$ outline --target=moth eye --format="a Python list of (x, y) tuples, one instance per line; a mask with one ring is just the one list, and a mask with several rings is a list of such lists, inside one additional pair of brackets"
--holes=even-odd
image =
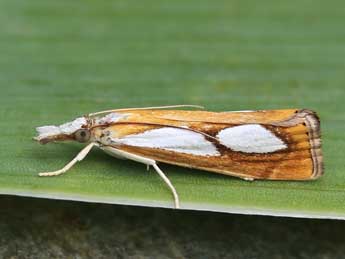
[(82, 142), (87, 142), (90, 138), (90, 131), (87, 129), (81, 129), (75, 132), (75, 139), (79, 142), (84, 143)]

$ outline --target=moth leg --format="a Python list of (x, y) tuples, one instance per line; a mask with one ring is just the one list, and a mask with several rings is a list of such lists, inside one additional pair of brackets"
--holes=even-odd
[(98, 145), (97, 143), (90, 143), (80, 151), (76, 157), (67, 164), (61, 169), (56, 171), (48, 172), (44, 172), (37, 174), (40, 176), (56, 176), (62, 174), (66, 172), (75, 164), (80, 161), (84, 159), (88, 153), (89, 153), (93, 146)]
[(246, 178), (242, 178), (243, 180), (251, 182), (254, 181), (254, 178), (248, 177), (244, 177)]
[(155, 160), (144, 157), (124, 151), (108, 146), (103, 146), (100, 148), (104, 150), (104, 151), (110, 155), (115, 156), (115, 157), (120, 156), (127, 159), (142, 163), (148, 166), (152, 166), (159, 175), (167, 185), (170, 189), (173, 195), (174, 199), (175, 208), (179, 208), (179, 198), (175, 188), (172, 184), (170, 180), (168, 178), (161, 170), (158, 166)]
[(168, 186), (172, 192), (173, 196), (174, 196), (174, 200), (175, 208), (180, 208), (179, 203), (179, 198), (175, 188), (174, 187), (166, 175), (161, 170), (155, 162), (154, 164), (152, 164), (153, 167), (160, 176)]

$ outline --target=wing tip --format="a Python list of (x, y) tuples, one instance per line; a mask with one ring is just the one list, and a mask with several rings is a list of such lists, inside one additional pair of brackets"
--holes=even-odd
[(299, 117), (300, 117), (304, 118), (304, 122), (308, 130), (310, 136), (309, 140), (311, 148), (311, 154), (313, 162), (313, 169), (311, 177), (311, 179), (317, 179), (320, 177), (324, 174), (324, 164), (321, 146), (321, 138), (320, 119), (318, 115), (315, 111), (308, 109), (303, 109), (297, 111)]

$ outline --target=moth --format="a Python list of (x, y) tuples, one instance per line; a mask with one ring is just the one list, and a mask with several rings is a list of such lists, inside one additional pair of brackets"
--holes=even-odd
[[(174, 187), (168, 178), (158, 166), (156, 162), (161, 162), (189, 168), (194, 168), (241, 178), (245, 180), (263, 179), (272, 180), (311, 180), (320, 177), (323, 173), (323, 161), (321, 149), (320, 128), (320, 122), (315, 112), (305, 109), (265, 110), (253, 111), (223, 112), (214, 112), (206, 111), (197, 106), (182, 105), (176, 106), (120, 109), (103, 111), (89, 114), (75, 119), (59, 126), (45, 126), (37, 128), (38, 136), (33, 138), (43, 145), (49, 142), (72, 140), (87, 144), (79, 154), (64, 167), (58, 171), (40, 173), (39, 176), (56, 176), (65, 173), (77, 162), (83, 160), (93, 147), (98, 147), (113, 157), (128, 159), (153, 167), (170, 189), (174, 197), (175, 207), (179, 209), (179, 197)], [(186, 109), (176, 109), (181, 107), (188, 108), (200, 108), (196, 110)]]

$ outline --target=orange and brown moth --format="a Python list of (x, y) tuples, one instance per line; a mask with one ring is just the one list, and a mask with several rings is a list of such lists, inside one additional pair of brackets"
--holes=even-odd
[(170, 181), (158, 166), (156, 162), (162, 162), (175, 165), (209, 171), (237, 177), (247, 180), (261, 179), (276, 180), (311, 180), (320, 177), (323, 172), (319, 120), (315, 112), (305, 109), (265, 110), (255, 111), (221, 112), (212, 112), (200, 110), (180, 110), (172, 108), (191, 106), (168, 106), (164, 107), (135, 108), (111, 110), (89, 114), (59, 126), (45, 126), (37, 128), (38, 136), (34, 139), (43, 144), (53, 141), (74, 140), (88, 144), (78, 155), (63, 168), (57, 171), (40, 173), (39, 176), (55, 176), (66, 172), (77, 162), (82, 160), (95, 145), (112, 156), (133, 160), (153, 167), (170, 188), (174, 196), (175, 208), (179, 208), (179, 200), (176, 190)]

